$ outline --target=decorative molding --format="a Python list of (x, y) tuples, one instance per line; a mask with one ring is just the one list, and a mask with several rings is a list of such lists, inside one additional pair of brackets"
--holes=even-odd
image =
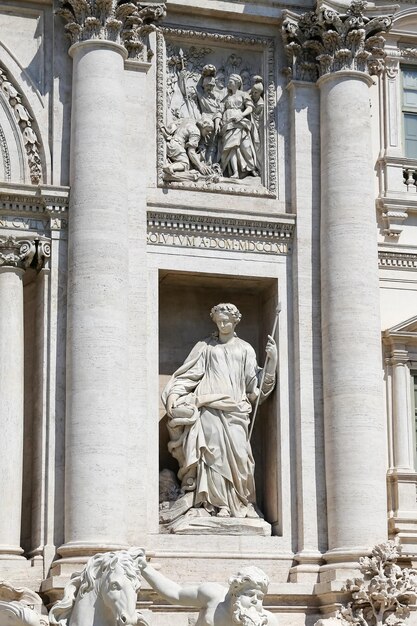
[(417, 46), (410, 46), (406, 44), (399, 44), (399, 53), (402, 59), (408, 60), (412, 60), (416, 61), (417, 59)]
[[(207, 191), (217, 193), (226, 193), (267, 197), (276, 197), (278, 189), (277, 163), (276, 120), (275, 56), (273, 38), (248, 36), (240, 34), (229, 34), (193, 29), (186, 29), (174, 26), (161, 26), (157, 32), (157, 177), (158, 186), (181, 189)], [(198, 42), (203, 46), (209, 45), (236, 48), (252, 49), (262, 53), (263, 57), (265, 92), (265, 127), (266, 163), (264, 167), (264, 185), (251, 184), (250, 177), (236, 181), (229, 179), (223, 179), (219, 182), (216, 176), (204, 181), (196, 181), (190, 180), (165, 182), (163, 176), (163, 168), (166, 157), (166, 143), (161, 128), (166, 123), (166, 61), (165, 44), (166, 40), (182, 42), (188, 41), (194, 45)]]
[[(26, 151), (30, 180), (32, 184), (39, 184), (42, 180), (42, 163), (40, 153), (41, 140), (39, 134), (33, 125), (33, 119), (27, 108), (22, 102), (22, 96), (16, 89), (11, 82), (4, 67), (0, 66), (0, 89), (13, 113), (20, 131), (23, 143)], [(6, 181), (10, 180), (10, 158), (8, 154), (7, 144), (3, 132), (0, 138), (0, 143), (3, 160), (5, 165)]]
[(395, 251), (385, 251), (381, 250), (378, 252), (379, 262), (379, 269), (402, 269), (417, 270), (417, 253), (407, 253)]
[(409, 354), (407, 350), (398, 349), (394, 349), (391, 351), (390, 360), (390, 364), (394, 366), (399, 366), (406, 365), (409, 361)]
[(4, 174), (4, 179), (7, 183), (11, 181), (11, 166), (10, 155), (8, 146), (6, 138), (2, 127), (0, 125), (0, 148), (2, 157)]
[(44, 265), (51, 254), (50, 240), (44, 237), (29, 239), (23, 239), (12, 235), (5, 237), (0, 237), (0, 267), (8, 266), (9, 267), (17, 267), (22, 269), (26, 269), (30, 266), (39, 271)]
[(391, 206), (387, 203), (381, 203), (381, 216), (385, 227), (382, 234), (394, 239), (398, 239), (403, 229), (403, 224), (408, 216), (407, 210), (400, 206)]
[(0, 229), (21, 230), (29, 230), (42, 234), (49, 230), (61, 230), (66, 228), (68, 223), (68, 203), (69, 189), (65, 187), (44, 186), (35, 188), (24, 185), (20, 186), (0, 184)]
[(179, 27), (167, 25), (160, 27), (159, 31), (165, 35), (174, 38), (190, 39), (192, 40), (197, 39), (199, 42), (219, 44), (223, 46), (232, 46), (255, 47), (264, 48), (271, 44), (271, 38), (265, 37), (256, 37), (248, 35), (238, 34), (231, 34), (212, 31), (212, 32), (195, 29), (186, 29)]
[(395, 58), (389, 58), (387, 57), (385, 61), (385, 74), (389, 80), (395, 80), (398, 74), (400, 65), (399, 64), (399, 59)]
[(148, 212), (148, 232), (147, 241), (149, 245), (192, 248), (254, 253), (273, 255), (285, 255), (291, 252), (291, 244), (295, 227), (293, 222), (267, 222), (253, 220), (243, 220), (228, 218), (218, 218), (207, 216)]
[(67, 21), (65, 28), (73, 44), (83, 41), (92, 40), (105, 40), (117, 43), (127, 50), (128, 58), (147, 62), (154, 55), (149, 48), (148, 41), (149, 34), (157, 29), (154, 24), (166, 16), (165, 4), (156, 4), (145, 2), (140, 3), (136, 0), (129, 2), (122, 0), (108, 0), (104, 2), (96, 0), (60, 0), (62, 7), (56, 12)]
[(43, 237), (36, 240), (36, 268), (38, 271), (43, 268), (49, 260), (51, 255), (51, 243), (49, 239)]
[(282, 34), (289, 64), (286, 72), (290, 79), (315, 81), (319, 76), (342, 70), (353, 70), (371, 73), (377, 73), (383, 69), (385, 53), (383, 49), (385, 40), (380, 33), (388, 31), (392, 24), (392, 16), (379, 16), (372, 18), (367, 17), (364, 12), (366, 4), (365, 0), (354, 0), (344, 14), (318, 4), (316, 11), (306, 12), (298, 16), (287, 11), (282, 25)]

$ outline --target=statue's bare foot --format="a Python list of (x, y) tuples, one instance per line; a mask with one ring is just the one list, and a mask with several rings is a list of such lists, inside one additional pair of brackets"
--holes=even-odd
[(220, 507), (218, 513), (217, 512), (217, 517), (226, 518), (231, 517), (230, 510), (226, 507)]
[(230, 177), (231, 178), (235, 179), (239, 178), (239, 176), (238, 172), (233, 173)]
[(247, 512), (246, 516), (247, 518), (256, 519), (260, 517), (253, 505), (254, 504), (249, 503), (247, 508)]

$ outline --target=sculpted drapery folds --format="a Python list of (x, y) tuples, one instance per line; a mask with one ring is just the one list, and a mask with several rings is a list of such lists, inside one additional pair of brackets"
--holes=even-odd
[(247, 174), (256, 175), (256, 155), (251, 133), (252, 121), (251, 117), (254, 107), (251, 95), (242, 91), (242, 78), (236, 74), (232, 74), (229, 79), (227, 88), (228, 92), (223, 101), (224, 109), (221, 128), (221, 160), (222, 170), (224, 174), (228, 172), (231, 178), (238, 178)]
[[(248, 176), (255, 176), (255, 184), (260, 184), (264, 164), (263, 146), (264, 138), (263, 119), (264, 115), (263, 88), (262, 78), (245, 67), (240, 70), (240, 75), (236, 71), (237, 64), (243, 61), (232, 54), (223, 67), (216, 68), (213, 64), (204, 64), (197, 75), (193, 67), (201, 61), (193, 48), (186, 56), (181, 48), (178, 54), (171, 56), (168, 65), (169, 69), (168, 82), (169, 99), (168, 118), (172, 119), (171, 124), (159, 124), (166, 143), (166, 161), (163, 167), (164, 180), (172, 182), (192, 181), (221, 182), (232, 181), (236, 183)], [(184, 126), (193, 124), (201, 129), (197, 150), (198, 162), (191, 153), (179, 158), (172, 150), (172, 136), (178, 134)], [(201, 126), (203, 120), (208, 131), (204, 133)], [(200, 53), (208, 54), (212, 51), (209, 49)], [(211, 121), (210, 129), (207, 120)]]
[(211, 316), (218, 328), (218, 332), (196, 344), (182, 366), (175, 372), (165, 389), (162, 398), (169, 418), (168, 427), (171, 439), (169, 449), (180, 465), (178, 474), (183, 490), (194, 492), (193, 508), (202, 507), (211, 514), (220, 517), (258, 517), (255, 510), (254, 461), (248, 435), (250, 413), (258, 395), (264, 400), (274, 389), (277, 357), (275, 341), (269, 336), (266, 350), (269, 358), (262, 386), (260, 389), (262, 371), (257, 365), (255, 351), (249, 344), (235, 335), (234, 330), (241, 317), (237, 308), (231, 304), (219, 304), (212, 309)]

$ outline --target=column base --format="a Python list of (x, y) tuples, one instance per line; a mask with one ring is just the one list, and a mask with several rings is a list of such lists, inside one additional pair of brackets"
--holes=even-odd
[(324, 583), (344, 581), (348, 578), (353, 578), (360, 575), (359, 564), (359, 558), (370, 554), (371, 550), (369, 546), (364, 547), (346, 548), (338, 548), (327, 551), (323, 556), (325, 564), (320, 567), (320, 574), (319, 579), (320, 583)]
[(26, 560), (23, 554), (23, 550), (20, 546), (16, 546), (4, 544), (0, 544), (0, 560), (22, 560), (22, 559)]
[(296, 554), (294, 558), (297, 564), (290, 569), (290, 582), (302, 582), (317, 583), (321, 565), (323, 561), (323, 556), (320, 552), (303, 550)]
[(59, 562), (62, 563), (78, 561), (85, 561), (90, 557), (98, 553), (128, 549), (129, 545), (126, 544), (106, 542), (68, 542), (59, 547), (57, 551), (61, 558)]

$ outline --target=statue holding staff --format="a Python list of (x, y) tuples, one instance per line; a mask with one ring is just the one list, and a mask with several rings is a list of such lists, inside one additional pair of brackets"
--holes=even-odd
[(255, 352), (251, 345), (236, 336), (235, 328), (241, 319), (241, 314), (234, 304), (221, 303), (211, 309), (211, 318), (217, 326), (217, 331), (207, 338), (197, 343), (181, 367), (173, 375), (161, 396), (169, 418), (168, 425), (170, 437), (169, 450), (178, 461), (180, 468), (178, 474), (183, 491), (194, 491), (193, 508), (202, 507), (212, 515), (219, 517), (258, 517), (255, 507), (254, 461), (248, 433), (252, 405), (265, 400), (274, 389), (277, 360), (277, 346), (272, 336), (268, 336), (265, 371), (258, 366)]

